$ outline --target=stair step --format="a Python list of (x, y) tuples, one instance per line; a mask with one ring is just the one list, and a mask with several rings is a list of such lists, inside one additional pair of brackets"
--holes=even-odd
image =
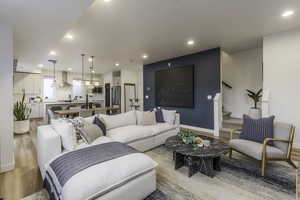
[(223, 122), (225, 124), (229, 124), (242, 126), (243, 122), (243, 120), (239, 118), (227, 118), (229, 119), (224, 119)]

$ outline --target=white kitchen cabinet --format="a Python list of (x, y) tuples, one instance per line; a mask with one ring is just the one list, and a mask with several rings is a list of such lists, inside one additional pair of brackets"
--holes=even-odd
[(28, 107), (31, 108), (31, 112), (30, 119), (39, 118), (43, 118), (44, 116), (44, 104), (42, 103), (30, 103), (29, 102)]
[(40, 96), (41, 94), (42, 83), (42, 79), (40, 74), (36, 74), (20, 73), (14, 73), (14, 94), (21, 94), (24, 89), (26, 94), (36, 95)]

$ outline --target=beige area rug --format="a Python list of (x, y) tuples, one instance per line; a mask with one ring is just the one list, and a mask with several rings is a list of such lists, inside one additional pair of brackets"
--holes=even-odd
[[(233, 159), (229, 159), (225, 155), (222, 162), (222, 172), (217, 172), (215, 178), (210, 178), (200, 173), (196, 174), (190, 178), (187, 175), (189, 170), (185, 167), (175, 171), (172, 157), (172, 153), (163, 146), (145, 153), (154, 159), (159, 165), (157, 169), (157, 188), (166, 195), (168, 200), (296, 200), (296, 170), (295, 170), (287, 165), (278, 163), (270, 164), (268, 168), (268, 175), (264, 178), (260, 177), (260, 166), (256, 162), (236, 153), (233, 155)], [(47, 194), (44, 190), (23, 199), (24, 200), (48, 200)]]

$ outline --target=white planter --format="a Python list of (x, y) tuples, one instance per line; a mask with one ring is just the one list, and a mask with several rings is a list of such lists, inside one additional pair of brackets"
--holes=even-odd
[(249, 113), (249, 117), (254, 118), (252, 119), (257, 119), (261, 118), (261, 109), (257, 108), (259, 109), (251, 108), (250, 107)]
[(14, 133), (17, 134), (23, 134), (29, 132), (30, 128), (30, 120), (26, 120), (22, 121), (14, 121)]

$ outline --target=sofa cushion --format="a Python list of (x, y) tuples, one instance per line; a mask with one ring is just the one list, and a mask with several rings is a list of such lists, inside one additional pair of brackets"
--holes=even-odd
[(124, 143), (128, 143), (143, 139), (147, 138), (148, 137), (153, 137), (154, 133), (150, 127), (151, 126), (147, 126), (129, 125), (131, 126), (126, 126), (112, 129), (107, 131), (107, 136), (111, 138), (116, 141)]
[(158, 123), (155, 125), (150, 126), (152, 130), (154, 133), (154, 135), (158, 135), (170, 130), (176, 129), (176, 126), (168, 124), (169, 123)]
[(62, 143), (62, 147), (66, 150), (70, 151), (75, 149), (76, 145), (76, 135), (75, 130), (72, 124), (66, 120), (62, 119), (58, 119), (60, 120), (53, 120), (51, 125), (54, 130), (60, 135)]
[(155, 114), (154, 110), (153, 112), (143, 112), (143, 116), (142, 123), (143, 126), (154, 125), (156, 124)]
[[(229, 146), (236, 150), (249, 156), (257, 159), (258, 160), (262, 160), (262, 156), (263, 144), (255, 142), (249, 140), (239, 139), (234, 139), (229, 141)], [(267, 151), (267, 158), (280, 158), (285, 157), (285, 156), (284, 152), (279, 149), (275, 147), (271, 146), (268, 145), (266, 149)]]
[(163, 117), (163, 114), (161, 109), (157, 109), (155, 112), (156, 122), (159, 123), (164, 123), (165, 121)]
[[(273, 138), (274, 122), (274, 118), (276, 117), (272, 116), (267, 118), (255, 119), (253, 119), (246, 115), (244, 115), (243, 118), (243, 123), (242, 132), (240, 136), (240, 139), (250, 140), (256, 142), (263, 143), (266, 137), (267, 138)], [(273, 145), (272, 141), (271, 143), (270, 141), (269, 145)]]
[(103, 120), (106, 126), (107, 130), (113, 129), (119, 127), (132, 125), (136, 125), (136, 115), (135, 111), (130, 111), (128, 112), (115, 115), (99, 115)]
[(102, 118), (95, 117), (93, 123), (94, 124), (96, 124), (102, 131), (104, 136), (106, 136), (106, 127), (105, 123), (104, 123)]
[(90, 144), (95, 140), (101, 136), (105, 135), (104, 134), (101, 128), (100, 128), (95, 124), (87, 124), (83, 127), (79, 128), (79, 132), (81, 136), (86, 143)]
[(176, 117), (176, 110), (168, 110), (162, 109), (162, 110), (164, 121), (168, 123), (173, 125), (175, 123)]

